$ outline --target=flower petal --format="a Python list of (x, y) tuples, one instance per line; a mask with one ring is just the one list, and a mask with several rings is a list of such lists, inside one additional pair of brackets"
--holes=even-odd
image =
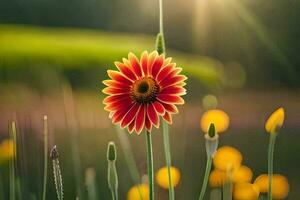
[(118, 101), (120, 101), (129, 97), (129, 95), (127, 94), (120, 94), (116, 95), (112, 95), (105, 98), (104, 97), (103, 103), (106, 104), (112, 103)]
[(129, 125), (127, 129), (130, 134), (133, 132), (135, 125), (135, 121), (132, 121)]
[(152, 103), (157, 113), (161, 115), (162, 117), (165, 113), (165, 109), (163, 105), (157, 101), (156, 101)]
[(136, 117), (135, 124), (135, 129), (138, 135), (139, 134), (140, 134), (142, 130), (145, 123), (146, 113), (146, 105), (142, 105)]
[(180, 95), (178, 96), (186, 94), (186, 89), (180, 86), (169, 86), (171, 87), (166, 87), (161, 90), (160, 94), (165, 94), (176, 95)]
[(113, 115), (112, 118), (112, 122), (115, 124), (119, 123), (124, 117), (128, 112), (128, 110), (132, 108), (132, 107), (136, 105), (134, 104), (130, 104), (125, 107), (121, 109), (116, 111)]
[(141, 67), (139, 61), (136, 56), (132, 53), (129, 53), (128, 56), (128, 58), (133, 69), (135, 73), (138, 77), (141, 77), (142, 76), (142, 72)]
[(158, 58), (158, 54), (157, 51), (153, 51), (148, 57), (147, 67), (148, 69), (148, 74), (152, 72), (152, 67), (154, 62), (156, 58), (157, 56)]
[(163, 105), (165, 109), (167, 112), (175, 114), (178, 113), (178, 110), (176, 106), (172, 104), (167, 104), (163, 103)]
[(132, 104), (132, 100), (128, 97), (127, 98), (121, 99), (119, 100), (121, 101), (116, 101), (112, 103), (107, 104), (104, 109), (108, 111), (114, 111), (122, 109), (128, 105)]
[(128, 79), (133, 80), (133, 81), (137, 79), (137, 78), (134, 73), (130, 68), (131, 67), (129, 67), (123, 63), (119, 62), (115, 62), (116, 67), (121, 71), (119, 72), (122, 72)]
[(130, 86), (113, 80), (105, 80), (104, 79), (103, 84), (109, 87), (118, 88), (123, 88), (125, 87), (130, 88)]
[(179, 75), (175, 76), (171, 78), (167, 78), (163, 80), (160, 84), (161, 87), (163, 88), (174, 85), (179, 84), (183, 82), (187, 79), (187, 77), (183, 75)]
[(158, 56), (153, 64), (151, 71), (152, 78), (153, 76), (156, 80), (156, 77), (159, 72), (162, 68), (162, 67), (164, 60), (164, 56), (163, 54), (159, 56)]
[[(146, 130), (149, 132), (151, 132), (152, 128), (152, 125), (147, 115), (146, 114), (145, 124)], [(148, 133), (147, 132), (147, 134), (148, 134)]]
[(130, 93), (130, 89), (125, 87), (126, 88), (119, 88), (107, 87), (105, 88), (101, 91), (105, 94), (111, 95), (124, 94), (128, 94)]
[(162, 102), (168, 104), (184, 104), (184, 102), (183, 98), (179, 97), (180, 96), (170, 95), (165, 94), (161, 94), (157, 96), (157, 99)]
[(161, 70), (157, 76), (157, 81), (160, 82), (166, 78), (169, 74), (173, 72), (174, 68), (176, 65), (175, 63), (172, 63), (165, 66), (165, 67), (161, 69)]
[(107, 72), (109, 77), (114, 80), (127, 85), (131, 85), (133, 81), (131, 80), (130, 80), (120, 73), (120, 72), (112, 70), (108, 70)]
[(121, 125), (122, 129), (123, 128), (129, 125), (135, 118), (140, 107), (140, 105), (141, 104), (135, 103), (127, 113), (122, 120)]
[(164, 116), (163, 117), (164, 120), (168, 122), (166, 123), (172, 124), (172, 118), (170, 113), (166, 112)]
[(157, 128), (159, 128), (159, 119), (156, 111), (152, 103), (150, 103), (149, 105), (148, 103), (147, 111), (147, 115), (149, 118), (149, 119), (153, 125)]
[(148, 60), (148, 52), (146, 51), (144, 51), (141, 56), (140, 64), (142, 68), (143, 74), (146, 76), (148, 76), (148, 66), (147, 68)]

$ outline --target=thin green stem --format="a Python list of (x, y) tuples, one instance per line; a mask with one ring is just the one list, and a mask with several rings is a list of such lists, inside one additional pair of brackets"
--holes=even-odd
[(44, 117), (44, 167), (43, 184), (43, 200), (46, 200), (47, 181), (48, 165), (48, 120), (46, 114)]
[(163, 4), (162, 0), (159, 0), (159, 34), (160, 32), (163, 36)]
[(171, 172), (171, 165), (172, 167), (171, 160), (170, 146), (169, 139), (169, 129), (168, 125), (164, 120), (163, 122), (163, 137), (164, 147), (166, 163), (167, 168), (168, 172), (169, 190), (169, 198), (170, 200), (174, 200), (175, 198), (174, 189), (172, 181)]
[(268, 200), (272, 200), (272, 186), (273, 170), (273, 162), (274, 152), (275, 144), (277, 133), (274, 133), (270, 135), (269, 143), (268, 154), (268, 180), (269, 178), (268, 185)]
[(206, 167), (203, 181), (201, 191), (199, 196), (199, 200), (203, 200), (204, 198), (205, 193), (206, 191), (209, 175), (211, 169), (212, 161), (212, 157), (208, 155), (207, 158)]
[(152, 140), (152, 136), (150, 132), (146, 132), (147, 151), (147, 160), (148, 170), (149, 188), (149, 200), (154, 200), (154, 175), (153, 170), (154, 172), (153, 157)]

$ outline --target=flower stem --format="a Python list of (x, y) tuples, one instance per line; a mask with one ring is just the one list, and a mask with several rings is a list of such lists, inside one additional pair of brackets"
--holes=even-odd
[(170, 151), (169, 134), (169, 129), (168, 125), (164, 120), (163, 123), (163, 136), (164, 148), (166, 161), (167, 171), (168, 169), (169, 193), (169, 198), (170, 200), (174, 200), (175, 198), (174, 192), (174, 188), (172, 183), (171, 170), (171, 155)]
[(162, 0), (159, 0), (159, 34), (160, 32), (163, 36), (163, 4)]
[(269, 143), (268, 154), (268, 180), (269, 178), (268, 185), (268, 200), (272, 200), (272, 184), (273, 168), (273, 162), (274, 150), (275, 144), (277, 133), (274, 133), (270, 135)]
[(44, 168), (43, 185), (43, 198), (41, 199), (46, 200), (47, 181), (48, 165), (48, 120), (46, 114), (44, 117)]
[(148, 169), (149, 187), (149, 200), (154, 200), (154, 175), (153, 171), (154, 171), (153, 161), (153, 157), (152, 140), (152, 136), (150, 132), (146, 132), (147, 151), (147, 161)]
[(206, 190), (208, 181), (209, 175), (211, 169), (212, 161), (212, 157), (208, 155), (207, 158), (205, 173), (202, 185), (201, 191), (199, 196), (199, 200), (203, 200), (204, 198), (204, 197)]

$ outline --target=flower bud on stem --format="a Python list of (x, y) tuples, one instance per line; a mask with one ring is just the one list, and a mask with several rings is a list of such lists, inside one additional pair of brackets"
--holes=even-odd
[(118, 177), (116, 167), (116, 160), (117, 156), (116, 151), (116, 147), (114, 142), (109, 142), (107, 150), (108, 169), (108, 184), (109, 188), (111, 191), (112, 199), (114, 200), (118, 200)]

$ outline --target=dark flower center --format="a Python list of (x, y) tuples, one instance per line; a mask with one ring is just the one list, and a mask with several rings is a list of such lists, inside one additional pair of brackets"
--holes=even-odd
[(153, 78), (149, 77), (145, 78), (143, 78), (138, 80), (134, 82), (131, 93), (131, 98), (140, 103), (146, 103), (154, 101), (159, 91), (159, 87), (155, 80)]

